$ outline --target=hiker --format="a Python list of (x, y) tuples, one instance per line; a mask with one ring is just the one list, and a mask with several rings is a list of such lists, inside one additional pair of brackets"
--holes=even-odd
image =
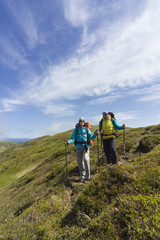
[(125, 124), (124, 124), (121, 126), (118, 125), (113, 115), (111, 118), (111, 113), (109, 112), (104, 112), (102, 113), (103, 117), (102, 119), (99, 123), (99, 131), (101, 135), (103, 143), (103, 147), (105, 154), (107, 158), (107, 162), (108, 164), (112, 163), (113, 164), (117, 164), (117, 160), (116, 143), (116, 129), (120, 130), (125, 129)]
[(76, 148), (77, 162), (79, 169), (81, 181), (83, 183), (87, 183), (90, 179), (90, 166), (89, 149), (89, 139), (93, 140), (94, 139), (95, 139), (98, 134), (98, 130), (97, 129), (93, 135), (92, 135), (91, 131), (86, 127), (85, 126), (85, 121), (84, 117), (80, 117), (79, 121), (74, 130), (70, 139), (70, 140), (65, 142), (65, 145), (72, 144), (74, 141)]

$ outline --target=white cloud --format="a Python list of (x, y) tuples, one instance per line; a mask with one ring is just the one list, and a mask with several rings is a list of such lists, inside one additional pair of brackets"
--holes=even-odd
[(71, 109), (73, 109), (73, 106), (69, 104), (60, 104), (55, 102), (55, 103), (46, 102), (45, 104), (44, 102), (42, 106), (42, 104), (40, 105), (39, 106), (42, 111), (46, 114), (50, 114), (50, 113), (54, 114), (58, 117), (70, 116), (74, 115), (75, 111)]
[[(8, 7), (12, 13), (18, 24), (20, 26), (24, 33), (26, 37), (25, 39), (27, 44), (29, 48), (34, 48), (37, 43), (38, 40), (39, 42), (39, 37), (37, 33), (37, 28), (34, 21), (31, 10), (29, 8), (27, 4), (22, 0), (23, 1), (18, 1), (17, 4), (15, 4), (11, 1), (6, 1), (5, 3)], [(18, 3), (18, 8), (17, 6)]]
[(98, 125), (100, 120), (102, 119), (102, 115), (100, 113), (99, 115), (93, 116), (89, 119), (93, 119), (92, 120), (91, 124), (96, 125)]
[[(43, 97), (48, 99), (63, 98), (71, 98), (75, 99), (80, 97), (83, 95), (90, 95), (88, 96), (101, 95), (110, 92), (117, 87), (122, 88), (140, 86), (146, 83), (153, 83), (153, 77), (157, 76), (160, 72), (159, 68), (160, 60), (160, 42), (156, 39), (160, 38), (156, 35), (160, 35), (160, 25), (159, 12), (155, 9), (160, 8), (159, 4), (156, 5), (152, 4), (149, 9), (146, 10), (143, 15), (139, 17), (133, 22), (129, 22), (124, 25), (122, 29), (117, 28), (115, 33), (110, 35), (105, 44), (101, 46), (88, 55), (87, 51), (85, 55), (69, 58), (69, 60), (58, 67), (50, 68), (48, 75), (41, 83), (40, 85), (36, 86), (35, 90), (41, 94), (43, 91)], [(105, 32), (106, 36), (109, 33)], [(77, 83), (80, 79), (80, 84)], [(103, 30), (103, 36), (105, 31)]]
[(9, 34), (8, 36), (0, 36), (0, 46), (1, 58), (0, 60), (4, 65), (9, 67), (15, 70), (17, 69), (20, 64), (20, 66), (28, 64), (28, 62), (25, 57), (26, 57), (26, 55), (23, 46), (17, 42), (13, 35)]
[(54, 134), (53, 135), (57, 133), (66, 131), (72, 129), (74, 129), (75, 125), (75, 124), (74, 122), (70, 122), (66, 121), (67, 122), (55, 122), (46, 130), (48, 134), (52, 134), (50, 135)]
[(144, 102), (148, 101), (152, 101), (154, 103), (160, 103), (160, 84), (156, 84), (152, 86), (151, 86), (148, 88), (144, 88), (143, 94), (145, 94), (139, 98), (138, 101)]
[[(129, 112), (125, 113), (119, 112), (119, 113), (118, 112), (114, 113), (115, 115), (115, 116), (117, 123), (120, 122), (122, 122), (135, 119), (138, 118), (138, 114), (135, 112)], [(92, 121), (92, 124), (98, 125), (99, 122), (102, 118), (102, 113), (101, 115), (93, 116), (91, 117)]]
[(91, 10), (87, 8), (90, 6), (86, 3), (89, 1), (85, 0), (66, 0), (68, 1), (63, 0), (64, 12), (64, 14), (66, 18), (74, 27), (78, 27), (78, 26), (82, 25), (84, 26), (87, 22), (90, 17), (91, 12), (90, 14), (89, 10)]
[(0, 109), (0, 112), (10, 112), (16, 110), (17, 106), (21, 105), (25, 105), (27, 104), (18, 99), (3, 99), (1, 102), (1, 103), (3, 107), (3, 109)]
[[(43, 39), (42, 34), (38, 34), (38, 27), (33, 17), (33, 14), (31, 10), (27, 4), (23, 0), (21, 1), (16, 1), (12, 2), (14, 1), (4, 1), (3, 3), (6, 8), (8, 13), (6, 14), (12, 13), (10, 14), (11, 20), (12, 22), (8, 24), (10, 26), (8, 27), (5, 26), (6, 23), (2, 21), (3, 31), (1, 32), (0, 41), (0, 50), (1, 58), (0, 60), (3, 65), (8, 67), (16, 71), (21, 67), (20, 69), (21, 73), (24, 69), (24, 67), (31, 65), (28, 58), (28, 56), (32, 53), (28, 51), (32, 51), (39, 43), (43, 42)], [(32, 66), (34, 64), (32, 63), (31, 63)]]
[(93, 104), (91, 105), (98, 104), (102, 104), (106, 103), (109, 104), (114, 102), (118, 99), (122, 98), (126, 95), (123, 93), (123, 94), (118, 93), (116, 94), (111, 95), (98, 98), (96, 98), (96, 99), (89, 102), (87, 103), (89, 104)]
[(117, 120), (120, 121), (125, 121), (134, 119), (138, 118), (138, 114), (133, 112), (130, 112), (126, 113), (116, 113), (115, 115)]
[[(81, 45), (77, 47), (77, 52), (79, 49), (79, 54), (73, 55), (66, 61), (56, 66), (53, 65), (46, 69), (44, 75), (36, 76), (31, 79), (27, 79), (26, 84), (23, 89), (18, 94), (17, 100), (40, 107), (46, 113), (57, 113), (63, 111), (69, 114), (74, 114), (73, 108), (74, 104), (70, 105), (68, 110), (68, 104), (62, 102), (75, 100), (85, 96), (101, 96), (114, 91), (122, 89), (141, 87), (147, 83), (148, 85), (156, 82), (156, 78), (160, 73), (160, 21), (159, 14), (160, 6), (160, 2), (155, 0), (149, 1), (143, 12), (136, 17), (132, 18), (123, 18), (122, 22), (119, 19), (113, 23), (104, 21), (99, 28), (90, 32), (86, 30), (89, 22), (93, 15), (89, 13), (89, 1), (70, 1), (64, 2), (65, 8), (65, 17), (71, 22), (73, 26), (83, 26), (85, 35), (82, 40)], [(118, 93), (111, 96), (112, 97), (99, 98), (99, 102), (103, 102), (108, 100), (113, 101), (121, 97)], [(33, 35), (33, 42), (36, 42), (36, 35), (32, 29)], [(92, 40), (91, 47), (87, 38)], [(12, 11), (17, 16), (16, 8)], [(27, 28), (24, 23), (25, 32), (27, 33)], [(3, 104), (7, 110), (8, 105)], [(28, 31), (28, 38), (31, 35)]]

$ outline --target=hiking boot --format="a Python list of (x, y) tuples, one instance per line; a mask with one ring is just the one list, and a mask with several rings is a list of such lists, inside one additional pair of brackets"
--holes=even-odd
[(81, 178), (81, 183), (85, 183), (85, 178)]
[(86, 179), (85, 182), (85, 184), (89, 183), (90, 179)]

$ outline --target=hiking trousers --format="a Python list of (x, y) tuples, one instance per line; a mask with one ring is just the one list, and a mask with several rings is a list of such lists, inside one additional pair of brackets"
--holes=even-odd
[(114, 138), (111, 138), (107, 139), (103, 139), (103, 146), (105, 154), (107, 158), (107, 162), (108, 164), (112, 163), (113, 164), (117, 164), (117, 159), (116, 144), (116, 139)]
[(88, 180), (90, 179), (90, 163), (89, 152), (89, 148), (86, 152), (86, 149), (80, 149), (76, 148), (77, 162), (79, 169), (80, 174), (80, 178), (82, 178)]

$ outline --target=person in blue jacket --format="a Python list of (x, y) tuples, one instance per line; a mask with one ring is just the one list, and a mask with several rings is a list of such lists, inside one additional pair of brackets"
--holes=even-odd
[(84, 117), (80, 117), (79, 121), (74, 130), (70, 139), (71, 140), (66, 141), (65, 144), (65, 145), (72, 144), (73, 142), (75, 143), (77, 159), (77, 162), (79, 169), (80, 174), (81, 182), (84, 183), (90, 180), (90, 166), (89, 147), (89, 139), (94, 140), (98, 134), (98, 129), (93, 135), (91, 132), (86, 126), (85, 128), (85, 121)]

